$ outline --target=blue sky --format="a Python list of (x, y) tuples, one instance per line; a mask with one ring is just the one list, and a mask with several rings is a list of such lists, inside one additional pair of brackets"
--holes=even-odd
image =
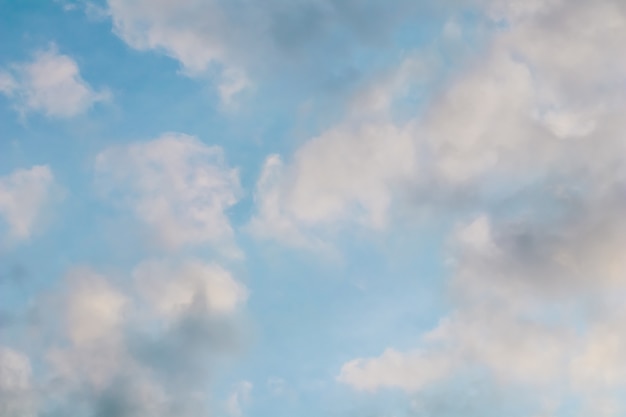
[(522, 417), (619, 416), (625, 412), (626, 367), (623, 296), (626, 288), (625, 149), (626, 60), (621, 53), (626, 35), (626, 10), (620, 1), (504, 0), (397, 1), (281, 0), (57, 0), (48, 2), (0, 0), (0, 355), (0, 417), (176, 417), (351, 416), (394, 417), (518, 416)]

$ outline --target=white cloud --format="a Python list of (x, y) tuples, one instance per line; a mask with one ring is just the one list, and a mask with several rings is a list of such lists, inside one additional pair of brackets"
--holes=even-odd
[(0, 414), (4, 417), (32, 417), (36, 416), (36, 406), (32, 390), (31, 376), (32, 372), (30, 362), (26, 355), (9, 348), (0, 345)]
[(219, 249), (232, 255), (239, 255), (233, 243), (233, 232), (225, 211), (237, 202), (240, 192), (238, 170), (227, 167), (221, 147), (206, 145), (194, 137), (176, 133), (168, 133), (152, 141), (112, 147), (101, 152), (96, 159), (96, 181), (103, 193), (120, 205), (131, 209), (139, 220), (149, 227), (157, 239), (166, 247), (174, 249), (187, 245), (210, 243), (219, 245)]
[(65, 301), (69, 338), (76, 345), (95, 343), (113, 336), (122, 322), (124, 309), (127, 302), (126, 297), (113, 288), (103, 277), (86, 268), (72, 270), (68, 275), (68, 286), (72, 289)]
[(35, 166), (29, 169), (20, 169), (0, 178), (0, 216), (8, 226), (9, 236), (14, 239), (23, 240), (31, 237), (37, 224), (41, 220), (43, 210), (53, 199), (54, 177), (48, 166)]
[(446, 377), (454, 369), (456, 358), (451, 358), (444, 354), (432, 353), (417, 351), (405, 354), (388, 348), (380, 357), (374, 358), (352, 360), (343, 365), (337, 380), (351, 386), (355, 389), (371, 392), (383, 387), (393, 387), (411, 391), (419, 390), (431, 383)]
[[(458, 76), (432, 104), (424, 118), (416, 121), (419, 142), (430, 157), (426, 178), (435, 179), (431, 185), (452, 192), (459, 190), (497, 190), (488, 196), (499, 208), (481, 215), (455, 230), (450, 242), (453, 258), (450, 290), (455, 309), (412, 351), (400, 353), (390, 350), (375, 358), (356, 359), (345, 364), (338, 379), (362, 391), (394, 386), (414, 393), (476, 369), (486, 370), (500, 386), (534, 393), (542, 404), (574, 397), (588, 404), (588, 415), (622, 415), (626, 405), (617, 393), (626, 387), (626, 368), (616, 354), (624, 347), (622, 298), (626, 268), (622, 249), (626, 243), (623, 190), (626, 183), (623, 107), (625, 101), (624, 78), (626, 64), (619, 40), (626, 38), (626, 11), (620, 1), (572, 2), (557, 1), (485, 2), (493, 16), (506, 20), (480, 61)], [(446, 366), (428, 368), (442, 362)]]
[(23, 63), (16, 63), (10, 66), (10, 72), (0, 73), (0, 91), (14, 101), (17, 109), (21, 112), (40, 112), (49, 117), (60, 118), (67, 118), (79, 115), (85, 112), (96, 103), (109, 100), (111, 96), (107, 90), (96, 91), (81, 77), (78, 65), (71, 57), (59, 53), (54, 46), (47, 50), (36, 53), (32, 61)]
[(28, 390), (30, 386), (31, 371), (30, 362), (28, 358), (22, 354), (6, 347), (0, 347), (0, 392), (13, 391)]
[[(547, 225), (536, 219), (520, 222), (495, 222), (482, 216), (457, 230), (452, 241), (454, 256), (454, 275), (450, 288), (456, 309), (430, 332), (423, 335), (420, 349), (404, 353), (388, 350), (378, 357), (352, 360), (344, 365), (338, 379), (356, 389), (371, 391), (387, 387), (393, 387), (415, 392), (477, 367), (488, 370), (491, 376), (503, 386), (521, 385), (538, 391), (545, 401), (575, 393), (591, 405), (602, 395), (626, 385), (626, 363), (616, 357), (626, 343), (626, 335), (620, 330), (623, 325), (623, 309), (617, 300), (622, 297), (626, 265), (620, 252), (626, 242), (623, 236), (626, 225), (608, 201), (602, 199), (595, 208), (584, 207), (584, 212), (569, 216), (566, 223)], [(597, 303), (604, 306), (599, 311)]]
[(279, 156), (270, 156), (267, 160), (257, 187), (256, 198), (258, 212), (249, 225), (252, 232), (263, 238), (278, 238), (297, 245), (316, 245), (316, 231), (334, 227), (344, 222), (353, 223), (376, 229), (384, 229), (387, 224), (393, 188), (414, 172), (416, 152), (408, 129), (398, 128), (390, 123), (355, 125), (348, 124), (336, 127), (311, 140), (298, 150), (291, 163), (285, 166)]
[(141, 294), (153, 307), (159, 314), (169, 318), (174, 318), (190, 309), (194, 303), (206, 303), (206, 307), (211, 311), (224, 314), (232, 313), (246, 301), (248, 294), (245, 287), (234, 279), (228, 271), (217, 265), (204, 263), (198, 260), (188, 260), (178, 265), (156, 260), (151, 260), (143, 262), (134, 269), (133, 276)]
[(234, 389), (228, 399), (226, 403), (226, 409), (229, 415), (235, 417), (241, 417), (243, 414), (242, 406), (243, 408), (250, 400), (250, 396), (253, 386), (251, 382), (247, 381), (240, 381)]
[(218, 5), (211, 1), (202, 3), (195, 0), (184, 0), (175, 2), (142, 0), (138, 1), (110, 0), (108, 4), (113, 21), (115, 33), (128, 43), (132, 47), (140, 50), (161, 49), (181, 63), (189, 74), (196, 74), (206, 71), (211, 62), (223, 60), (224, 53), (217, 30), (213, 32), (213, 27), (223, 27), (220, 23), (223, 17)]
[[(207, 382), (211, 379), (213, 366), (220, 356), (234, 348), (233, 336), (237, 326), (234, 310), (243, 306), (247, 297), (247, 290), (220, 266), (195, 261), (171, 263), (160, 260), (148, 260), (138, 265), (133, 272), (134, 286), (120, 281), (116, 286), (113, 277), (102, 275), (86, 267), (74, 268), (68, 272), (64, 284), (53, 297), (43, 296), (39, 301), (42, 317), (40, 328), (45, 338), (52, 338), (55, 343), (42, 345), (42, 373), (55, 382), (52, 387), (45, 385), (38, 392), (42, 408), (46, 410), (53, 408), (66, 416), (82, 412), (95, 415), (108, 415), (113, 409), (121, 415), (169, 416), (173, 414), (191, 417), (206, 415)], [(247, 400), (251, 386), (242, 383), (236, 390), (235, 405), (243, 406)], [(4, 375), (0, 367), (0, 384)]]
[(109, 0), (108, 4), (114, 27), (114, 32), (130, 46), (139, 50), (155, 50), (160, 51), (180, 62), (185, 74), (192, 77), (199, 77), (207, 74), (212, 65), (221, 67), (221, 80), (218, 84), (218, 92), (225, 107), (233, 107), (236, 94), (249, 87), (251, 83), (244, 69), (234, 63), (229, 53), (228, 40), (238, 36), (226, 22), (230, 20), (228, 11), (223, 9), (217, 2), (211, 1), (183, 0), (174, 2), (164, 1), (145, 1)]
[(290, 2), (270, 0), (260, 4), (249, 2), (236, 5), (216, 0), (108, 0), (108, 7), (113, 23), (114, 32), (131, 47), (139, 50), (160, 52), (178, 61), (186, 75), (197, 77), (217, 75), (218, 92), (227, 106), (235, 94), (255, 84), (257, 78), (275, 74), (277, 69), (284, 73), (294, 70), (309, 77), (330, 78), (329, 68), (341, 67), (327, 64), (331, 59), (347, 65), (354, 51), (377, 45), (375, 41), (385, 37), (395, 29), (395, 23), (409, 16), (416, 8), (414, 2), (402, 0), (383, 5), (353, 1), (340, 3), (330, 0), (309, 0)]

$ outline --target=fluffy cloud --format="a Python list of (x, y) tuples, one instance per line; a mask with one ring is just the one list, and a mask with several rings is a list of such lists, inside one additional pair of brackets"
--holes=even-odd
[(109, 100), (111, 94), (106, 90), (96, 91), (81, 77), (78, 65), (71, 57), (59, 53), (55, 46), (50, 49), (36, 53), (30, 62), (11, 64), (9, 71), (0, 72), (0, 91), (14, 101), (17, 109), (21, 112), (40, 112), (49, 117), (58, 118), (67, 118), (79, 115), (85, 112), (96, 103)]
[(69, 384), (76, 383), (86, 383), (99, 389), (108, 385), (114, 379), (120, 368), (127, 360), (123, 345), (123, 333), (125, 322), (125, 313), (130, 301), (124, 294), (109, 283), (106, 277), (97, 273), (86, 267), (81, 267), (68, 272), (65, 283), (65, 290), (60, 299), (62, 306), (62, 319), (63, 334), (70, 343), (71, 348), (65, 349), (54, 348), (48, 352), (48, 360), (58, 375)]
[(360, 390), (373, 390), (393, 386), (413, 393), (478, 367), (488, 370), (493, 379), (506, 386), (524, 385), (532, 389), (540, 388), (548, 395), (562, 396), (576, 392), (591, 404), (599, 398), (598, 393), (606, 394), (626, 385), (624, 365), (613, 355), (626, 340), (620, 330), (623, 311), (616, 299), (622, 296), (626, 266), (621, 260), (620, 250), (626, 242), (623, 237), (624, 221), (615, 219), (606, 222), (615, 230), (604, 229), (587, 211), (584, 215), (572, 216), (567, 223), (551, 227), (537, 224), (537, 220), (498, 223), (483, 216), (458, 229), (452, 241), (455, 274), (451, 284), (452, 297), (456, 302), (456, 311), (441, 321), (440, 325), (422, 337), (422, 347), (415, 351), (403, 353), (390, 350), (378, 357), (354, 360), (343, 365), (338, 380)]
[(165, 247), (174, 249), (189, 245), (209, 243), (220, 245), (221, 250), (235, 254), (232, 229), (225, 211), (237, 202), (240, 192), (238, 172), (226, 165), (221, 147), (206, 145), (194, 137), (182, 134), (170, 133), (148, 142), (112, 147), (101, 152), (96, 159), (96, 181), (104, 195), (131, 209), (139, 220), (144, 223)]
[[(398, 125), (389, 114), (394, 105), (413, 86), (430, 73), (424, 63), (410, 56), (398, 68), (357, 94), (346, 119), (303, 145), (286, 165), (280, 156), (269, 156), (258, 183), (256, 196), (258, 212), (251, 225), (258, 236), (277, 238), (296, 245), (319, 245), (319, 233), (311, 229), (328, 227), (339, 228), (339, 219), (349, 219), (373, 228), (381, 228), (387, 221), (389, 208), (409, 191), (426, 204), (438, 204), (441, 195), (458, 199), (460, 195), (471, 196), (475, 203), (480, 198), (501, 198), (539, 181), (560, 177), (589, 186), (601, 176), (624, 175), (621, 156), (624, 149), (619, 111), (624, 101), (621, 73), (626, 67), (615, 41), (624, 37), (623, 12), (616, 3), (607, 1), (591, 4), (577, 3), (567, 6), (559, 2), (533, 2), (534, 6), (522, 7), (515, 2), (485, 2), (488, 14), (507, 21), (509, 27), (497, 31), (485, 54), (432, 99), (426, 111), (403, 125)], [(584, 16), (593, 16), (587, 25), (596, 29), (580, 32), (577, 23)]]
[(617, 40), (626, 38), (626, 13), (620, 2), (484, 2), (491, 17), (504, 20), (507, 26), (497, 33), (483, 58), (455, 80), (432, 104), (425, 116), (416, 121), (416, 139), (429, 154), (429, 164), (417, 168), (440, 189), (450, 192), (478, 189), (486, 198), (472, 200), (484, 214), (455, 229), (448, 248), (452, 255), (450, 291), (455, 310), (430, 332), (424, 335), (417, 350), (401, 353), (389, 349), (379, 357), (357, 359), (344, 364), (338, 379), (362, 391), (394, 386), (415, 393), (481, 368), (502, 386), (534, 392), (539, 404), (558, 403), (573, 396), (584, 401), (590, 415), (621, 415), (625, 406), (618, 394), (626, 385), (623, 362), (614, 355), (624, 345), (623, 309), (617, 300), (623, 296), (626, 267), (622, 254), (626, 224), (620, 214), (625, 210), (624, 136), (626, 125), (619, 116), (624, 103), (623, 75), (626, 65)]
[(29, 359), (24, 355), (16, 351), (9, 348), (0, 346), (0, 415), (8, 417), (28, 417), (36, 415), (36, 407), (32, 390), (31, 381), (31, 368)]
[[(209, 394), (205, 388), (211, 380), (212, 371), (223, 357), (232, 353), (236, 346), (239, 327), (236, 317), (245, 300), (246, 288), (232, 278), (229, 272), (214, 264), (204, 264), (199, 261), (183, 262), (176, 268), (162, 261), (146, 261), (137, 266), (134, 273), (135, 285), (123, 285), (86, 267), (76, 268), (68, 272), (64, 283), (55, 296), (40, 304), (50, 309), (40, 324), (42, 332), (55, 341), (42, 356), (44, 360), (38, 379), (40, 386), (36, 399), (46, 411), (63, 415), (81, 412), (100, 416), (119, 415), (129, 416), (142, 415), (165, 417), (174, 416), (194, 417), (207, 415)], [(0, 371), (0, 382), (7, 380), (13, 385), (24, 384), (27, 378)], [(145, 288), (153, 284), (157, 292)], [(146, 310), (145, 300), (153, 307)], [(158, 289), (173, 292), (158, 293)], [(55, 381), (52, 386), (45, 381)]]
[(144, 261), (134, 270), (133, 275), (137, 283), (140, 292), (158, 313), (167, 317), (176, 317), (183, 311), (188, 309), (195, 303), (203, 303), (211, 311), (217, 314), (228, 314), (236, 310), (247, 299), (247, 291), (244, 286), (234, 280), (228, 271), (215, 264), (206, 264), (197, 260), (188, 260), (177, 267), (158, 260)]
[[(186, 74), (197, 77), (217, 72), (218, 91), (225, 103), (231, 102), (238, 93), (258, 81), (249, 79), (250, 74), (260, 77), (273, 73), (278, 67), (282, 71), (293, 71), (300, 76), (332, 79), (337, 66), (348, 66), (354, 52), (376, 45), (392, 31), (397, 23), (409, 16), (416, 7), (415, 2), (400, 0), (383, 6), (374, 2), (321, 0), (308, 0), (296, 2), (285, 2), (281, 0), (270, 0), (259, 3), (245, 1), (235, 4), (213, 0), (150, 1), (144, 0), (108, 0), (108, 6), (115, 33), (134, 49), (159, 51), (177, 60)], [(329, 66), (329, 61), (339, 64)]]
[(392, 349), (387, 349), (380, 357), (368, 359), (356, 359), (344, 364), (338, 377), (338, 381), (348, 384), (358, 390), (369, 391), (375, 391), (381, 387), (392, 387), (399, 388), (409, 391), (416, 391), (448, 375), (454, 368), (454, 362), (445, 355), (437, 354), (429, 354), (419, 351), (404, 354)]
[(29, 169), (20, 169), (0, 178), (0, 216), (8, 227), (8, 234), (11, 238), (19, 240), (28, 239), (34, 233), (34, 229), (42, 215), (42, 209), (51, 202), (54, 194), (54, 176), (48, 166), (35, 166)]
[(268, 158), (257, 186), (256, 201), (259, 213), (252, 220), (250, 226), (252, 232), (261, 237), (278, 238), (297, 245), (315, 245), (316, 238), (312, 233), (320, 229), (333, 227), (342, 222), (352, 222), (379, 230), (386, 226), (394, 186), (414, 172), (415, 150), (408, 129), (401, 129), (389, 123), (358, 126), (346, 125), (335, 128), (310, 141), (298, 150), (291, 163), (285, 167), (279, 156), (274, 155)]
[(68, 326), (67, 332), (71, 341), (76, 345), (94, 343), (110, 337), (122, 322), (124, 307), (127, 302), (126, 298), (112, 287), (105, 278), (87, 269), (77, 269), (68, 274), (68, 285), (72, 290), (65, 301)]

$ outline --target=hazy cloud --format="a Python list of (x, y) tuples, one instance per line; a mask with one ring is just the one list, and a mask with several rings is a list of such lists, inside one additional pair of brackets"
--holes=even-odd
[(55, 192), (55, 183), (53, 174), (49, 166), (35, 166), (29, 169), (18, 169), (7, 175), (0, 177), (0, 216), (8, 228), (8, 236), (13, 239), (22, 240), (30, 238), (42, 216), (42, 211), (54, 200)]

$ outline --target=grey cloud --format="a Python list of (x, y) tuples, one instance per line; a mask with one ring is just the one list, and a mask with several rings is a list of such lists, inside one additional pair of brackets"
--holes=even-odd
[(167, 380), (176, 381), (176, 385), (181, 386), (192, 384), (202, 379), (211, 371), (211, 367), (215, 365), (214, 359), (235, 354), (242, 349), (243, 336), (236, 320), (231, 317), (216, 317), (204, 307), (196, 305), (184, 313), (162, 333), (153, 335), (137, 332), (128, 335), (131, 354), (139, 361), (163, 376)]
[[(487, 376), (484, 384), (494, 383), (509, 393), (521, 389), (528, 394), (529, 413), (558, 415), (559, 405), (575, 399), (585, 405), (587, 415), (621, 415), (626, 405), (616, 393), (626, 387), (626, 366), (620, 355), (626, 340), (622, 328), (626, 270), (623, 249), (626, 245), (625, 148), (626, 125), (620, 116), (624, 101), (623, 74), (626, 64), (619, 45), (626, 35), (626, 15), (620, 1), (566, 2), (557, 0), (530, 2), (499, 1), (483, 3), (493, 15), (508, 23), (491, 42), (482, 59), (451, 83), (417, 123), (418, 140), (429, 153), (422, 178), (415, 178), (417, 207), (427, 205), (448, 210), (464, 219), (450, 239), (450, 297), (455, 310), (421, 340), (417, 348), (404, 354), (386, 352), (375, 358), (358, 359), (345, 364), (338, 379), (359, 389), (395, 387), (420, 394), (441, 383), (444, 398), (454, 394), (453, 381), (480, 368)], [(456, 410), (428, 409), (421, 414), (445, 415)], [(449, 206), (460, 199), (464, 209), (455, 211)], [(426, 385), (415, 383), (433, 374)], [(430, 374), (431, 363), (443, 364)], [(480, 410), (489, 410), (489, 404), (480, 404)], [(453, 196), (459, 190), (466, 194)]]
[[(197, 289), (192, 304), (165, 317), (160, 316), (140, 302), (140, 298), (131, 287), (123, 291), (108, 278), (84, 267), (71, 270), (64, 285), (54, 290), (52, 294), (42, 294), (38, 303), (38, 312), (41, 318), (36, 325), (34, 336), (46, 350), (33, 352), (41, 359), (39, 371), (29, 392), (30, 404), (38, 403), (42, 417), (58, 417), (70, 415), (97, 417), (202, 417), (210, 415), (211, 404), (210, 386), (216, 369), (225, 365), (225, 361), (236, 356), (247, 344), (245, 321), (239, 311), (216, 311), (209, 308), (206, 289)], [(21, 330), (28, 330), (24, 323), (19, 323)]]
[(239, 85), (237, 91), (230, 91), (227, 99), (252, 86), (268, 80), (280, 80), (281, 85), (289, 85), (290, 90), (316, 94), (321, 90), (333, 94), (351, 88), (351, 83), (336, 83), (336, 79), (347, 73), (352, 79), (364, 76), (363, 71), (355, 71), (357, 54), (369, 51), (373, 53), (390, 42), (392, 34), (404, 23), (412, 19), (422, 22), (419, 11), (435, 8), (426, 2), (402, 0), (384, 3), (373, 1), (304, 0), (300, 1), (269, 0), (261, 2), (252, 1), (186, 0), (173, 3), (144, 1), (109, 0), (108, 5), (115, 33), (133, 48), (161, 52), (179, 61), (185, 73), (195, 77), (214, 76), (219, 91), (229, 72), (235, 70), (250, 81)]

